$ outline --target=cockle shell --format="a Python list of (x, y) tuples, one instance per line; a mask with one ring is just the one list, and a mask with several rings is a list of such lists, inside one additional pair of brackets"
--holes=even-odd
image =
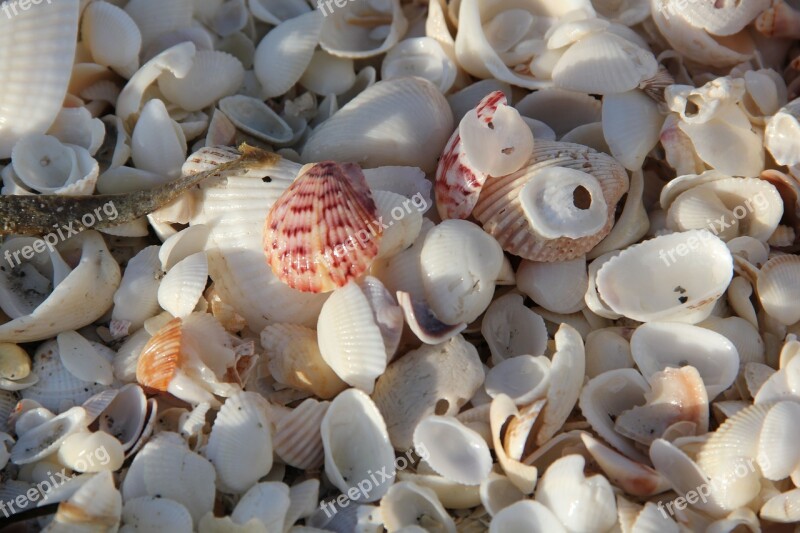
[(343, 287), (350, 280), (358, 277), (367, 270), (378, 251), (382, 234), (382, 225), (373, 223), (377, 217), (377, 208), (360, 168), (354, 164), (339, 164), (331, 161), (306, 166), (298, 177), (272, 206), (264, 225), (264, 248), (268, 262), (276, 276), (291, 287), (306, 292), (328, 292), (338, 287)]
[(603, 135), (611, 150), (611, 154), (630, 171), (640, 170), (647, 155), (658, 143), (664, 120), (655, 102), (640, 91), (634, 90), (615, 94), (610, 94), (603, 97), (602, 110), (602, 121)]
[(2, 110), (0, 134), (0, 158), (8, 158), (13, 147), (20, 138), (28, 134), (45, 132), (56, 118), (66, 94), (76, 50), (80, 9), (78, 0), (67, 0), (62, 2), (28, 5), (28, 9), (20, 9), (18, 13), (0, 19), (0, 33), (3, 37), (1, 63), (5, 65), (28, 64), (23, 76), (15, 68), (5, 68), (0, 75), (0, 83), (4, 88), (0, 106)]
[(371, 483), (368, 490), (361, 490), (354, 501), (372, 502), (381, 499), (390, 488), (395, 474), (394, 455), (384, 419), (374, 402), (364, 393), (356, 389), (348, 389), (334, 399), (322, 420), (320, 428), (325, 454), (325, 471), (327, 476), (338, 489), (345, 493), (361, 481), (369, 478), (370, 473), (381, 472), (390, 476), (390, 480), (377, 484)]
[(143, 43), (145, 47), (162, 34), (190, 26), (193, 10), (193, 3), (189, 0), (178, 0), (168, 5), (164, 5), (154, 0), (132, 0), (125, 5), (125, 10), (134, 20), (141, 31)]
[[(598, 272), (596, 281), (599, 296), (615, 312), (640, 321), (667, 320), (677, 320), (690, 323), (700, 322), (709, 316), (715, 302), (725, 291), (733, 276), (733, 261), (729, 250), (721, 240), (706, 230), (694, 230), (657, 237), (630, 247), (604, 264)], [(649, 297), (643, 301), (639, 296), (642, 287), (647, 287)], [(637, 264), (636, 270), (629, 270), (632, 264)]]
[(229, 396), (236, 391), (237, 386), (221, 381), (227, 369), (234, 365), (234, 352), (227, 333), (212, 316), (197, 312), (183, 319), (179, 318), (172, 319), (151, 338), (143, 349), (137, 363), (136, 376), (139, 383), (145, 387), (170, 393), (190, 403), (199, 403), (203, 401), (218, 404), (212, 394), (222, 394)]
[(786, 325), (790, 325), (800, 320), (800, 314), (797, 303), (800, 292), (800, 261), (798, 257), (793, 255), (780, 255), (772, 258), (762, 267), (758, 274), (757, 285), (758, 298), (767, 314)]
[[(122, 466), (124, 459), (124, 452), (121, 443), (113, 436), (103, 431), (88, 432), (83, 431), (69, 434), (58, 449), (58, 461), (76, 472), (98, 472), (118, 470)], [(103, 456), (102, 460), (95, 458), (99, 454), (99, 450), (103, 450)]]
[(272, 435), (271, 424), (266, 415), (266, 401), (256, 392), (241, 392), (227, 399), (218, 412), (209, 436), (205, 454), (216, 468), (218, 488), (224, 492), (243, 493), (271, 470), (273, 458)]
[(413, 431), (421, 419), (433, 414), (446, 416), (455, 415), (465, 405), (483, 383), (484, 372), (475, 347), (457, 335), (444, 343), (432, 346), (426, 345), (407, 353), (388, 366), (386, 370), (378, 379), (372, 396), (385, 420), (393, 446), (399, 450), (406, 450), (411, 447)]
[(572, 260), (555, 263), (544, 263), (528, 261), (522, 261), (516, 275), (517, 287), (537, 304), (555, 313), (567, 314), (579, 311), (585, 306), (584, 297), (588, 287), (588, 278), (585, 257), (580, 257)]
[(33, 190), (46, 194), (79, 195), (91, 194), (94, 190), (99, 172), (98, 163), (85, 148), (75, 145), (61, 143), (57, 138), (49, 135), (32, 134), (21, 138), (14, 147), (11, 154), (14, 170), (20, 181)]
[(373, 390), (374, 380), (384, 372), (386, 365), (394, 354), (399, 343), (403, 325), (402, 312), (384, 286), (376, 278), (366, 277), (361, 283), (351, 282), (335, 291), (322, 307), (317, 325), (319, 348), (322, 358), (343, 381), (370, 394)]
[[(376, 83), (357, 95), (330, 118), (317, 127), (306, 142), (301, 155), (304, 162), (330, 160), (355, 162), (364, 167), (395, 165), (417, 166), (428, 173), (434, 170), (436, 161), (453, 130), (452, 113), (443, 95), (433, 84), (421, 78), (406, 77)], [(344, 138), (358, 139), (354, 144), (344, 144), (335, 140)], [(425, 131), (424, 139), (414, 132)]]
[(273, 441), (275, 452), (285, 463), (296, 468), (308, 469), (321, 467), (324, 460), (324, 451), (320, 429), (321, 422), (329, 407), (330, 402), (319, 402), (313, 398), (309, 398), (285, 415), (277, 422), (275, 436)]
[(488, 345), (492, 355), (492, 363), (496, 365), (508, 358), (520, 355), (530, 354), (535, 356), (544, 354), (547, 346), (547, 333), (543, 319), (523, 304), (523, 296), (516, 294), (508, 294), (494, 300), (485, 313), (481, 325), (481, 332)]
[(111, 385), (113, 381), (112, 367), (110, 362), (93, 348), (92, 344), (78, 333), (73, 331), (65, 331), (58, 334), (57, 339), (59, 356), (64, 367), (74, 376), (83, 381), (105, 385)]
[[(317, 10), (313, 10), (280, 23), (259, 42), (254, 58), (254, 72), (263, 89), (263, 95), (267, 97), (275, 97), (283, 94), (299, 81), (311, 61), (321, 33), (324, 19)], [(252, 5), (260, 0), (251, 0)]]
[(403, 12), (399, 0), (383, 0), (379, 2), (351, 3), (336, 7), (331, 13), (322, 13), (326, 16), (319, 43), (326, 52), (336, 56), (351, 58), (364, 58), (371, 57), (384, 53), (395, 45), (407, 30), (408, 21)]
[(168, 271), (159, 284), (157, 293), (159, 305), (175, 317), (183, 318), (189, 315), (195, 308), (206, 286), (208, 275), (208, 262), (205, 252), (197, 252), (181, 260)]
[(527, 405), (534, 401), (544, 397), (549, 386), (550, 360), (543, 356), (518, 355), (499, 362), (487, 373), (485, 385), (486, 391), (492, 398), (500, 394), (505, 394), (512, 398), (517, 405)]
[(270, 324), (261, 333), (261, 344), (267, 352), (269, 370), (272, 376), (279, 382), (302, 390), (306, 390), (323, 399), (331, 399), (348, 386), (324, 360), (320, 352), (320, 347), (315, 330), (294, 324)]
[(139, 55), (142, 45), (142, 37), (139, 29), (135, 22), (126, 12), (115, 5), (107, 2), (96, 2), (87, 6), (83, 14), (81, 28), (83, 40), (87, 45), (95, 62), (102, 65), (111, 67), (127, 77), (137, 70), (139, 65)]
[[(623, 168), (614, 160), (587, 147), (566, 143), (537, 141), (529, 164), (515, 173), (488, 181), (484, 186), (473, 214), (482, 224), (485, 231), (494, 236), (506, 251), (532, 261), (552, 261), (572, 259), (585, 253), (605, 237), (613, 225), (613, 212), (618, 201), (628, 189), (628, 178)], [(565, 227), (576, 226), (566, 233), (578, 236), (585, 232), (586, 224), (581, 219), (588, 218), (592, 227), (596, 227), (596, 218), (602, 214), (593, 210), (590, 218), (574, 205), (574, 189), (584, 188), (601, 205), (606, 204), (605, 223), (595, 233), (574, 238), (566, 236), (551, 238), (544, 236), (530, 218), (531, 213), (540, 213), (544, 221), (552, 218), (554, 223)], [(556, 167), (561, 168), (573, 178), (569, 185), (559, 188), (560, 174)], [(548, 185), (540, 189), (537, 177), (541, 172), (554, 172), (547, 179)], [(552, 205), (542, 203), (541, 194), (555, 194), (559, 202)], [(543, 232), (554, 235), (553, 231), (561, 232), (563, 228), (550, 227)], [(575, 225), (576, 218), (582, 222)]]
[(175, 533), (191, 533), (193, 529), (192, 518), (187, 509), (181, 504), (173, 500), (156, 496), (142, 496), (124, 501), (121, 518), (124, 526), (119, 530), (124, 533), (131, 533), (138, 530), (168, 530)]
[(67, 499), (59, 504), (54, 520), (45, 530), (54, 532), (82, 530), (87, 531), (101, 531), (116, 530), (119, 525), (122, 509), (122, 498), (120, 493), (114, 485), (114, 480), (111, 472), (102, 472), (89, 478)]
[(334, 94), (342, 94), (352, 87), (356, 80), (356, 76), (352, 59), (334, 56), (323, 50), (316, 50), (313, 54), (310, 62), (305, 72), (299, 81), (301, 85), (313, 93), (321, 95)]
[[(240, 87), (244, 79), (244, 69), (238, 59), (229, 54), (218, 51), (198, 51), (195, 55), (191, 68), (185, 75), (179, 78), (169, 71), (158, 78), (158, 87), (166, 99), (187, 111), (198, 111), (231, 94)], [(208, 82), (213, 79), (213, 83)]]

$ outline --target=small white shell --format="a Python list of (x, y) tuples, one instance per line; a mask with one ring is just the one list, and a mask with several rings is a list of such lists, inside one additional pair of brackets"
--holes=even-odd
[(535, 262), (523, 260), (516, 274), (517, 287), (537, 304), (554, 313), (567, 314), (579, 311), (585, 306), (584, 296), (588, 288), (588, 278), (585, 255), (574, 259), (556, 263)]
[(218, 103), (219, 108), (239, 129), (248, 134), (272, 144), (288, 144), (292, 139), (294, 134), (292, 128), (262, 100), (241, 94), (223, 98)]
[(324, 450), (320, 430), (320, 424), (329, 407), (330, 402), (319, 402), (312, 398), (308, 398), (277, 422), (274, 443), (275, 453), (288, 465), (302, 469), (313, 469), (322, 466), (324, 459)]
[(493, 398), (502, 393), (512, 398), (517, 405), (526, 405), (544, 397), (550, 384), (550, 360), (544, 356), (517, 355), (519, 356), (510, 357), (498, 363), (487, 373), (485, 385), (487, 393)]
[(285, 518), (291, 503), (290, 499), (289, 488), (286, 484), (279, 482), (261, 482), (253, 485), (242, 497), (231, 514), (231, 520), (237, 524), (247, 524), (255, 520), (264, 526), (272, 528), (276, 531), (283, 531)]
[(622, 93), (606, 95), (603, 99), (602, 108), (602, 121), (603, 135), (611, 150), (611, 154), (629, 170), (634, 171), (640, 169), (647, 155), (658, 143), (664, 119), (659, 111), (657, 103), (639, 90), (634, 90)]
[(62, 443), (58, 449), (58, 458), (60, 463), (77, 472), (98, 472), (118, 470), (122, 466), (124, 459), (124, 453), (121, 443), (111, 435), (103, 431), (90, 432), (78, 432), (70, 434)]
[(408, 24), (399, 0), (386, 0), (379, 2), (348, 3), (337, 7), (330, 13), (322, 13), (326, 16), (320, 40), (321, 47), (330, 54), (342, 57), (355, 58), (371, 57), (384, 53), (395, 45), (406, 31)]
[(547, 346), (547, 333), (543, 318), (523, 305), (523, 297), (518, 294), (507, 294), (494, 300), (485, 313), (481, 323), (481, 332), (488, 345), (492, 355), (492, 362), (495, 366), (507, 358), (525, 354), (540, 355), (544, 354)]
[(198, 252), (187, 257), (176, 264), (169, 270), (162, 280), (158, 288), (158, 304), (175, 317), (186, 317), (194, 310), (206, 286), (208, 275), (208, 262), (205, 252)]
[(316, 50), (305, 72), (299, 81), (302, 86), (316, 94), (323, 95), (333, 94), (337, 95), (345, 92), (352, 87), (356, 80), (356, 76), (352, 59), (334, 56), (323, 50)]
[(434, 83), (443, 94), (447, 93), (454, 84), (458, 72), (456, 65), (443, 48), (442, 44), (430, 37), (415, 37), (403, 40), (391, 49), (383, 60), (381, 68), (381, 79), (391, 79), (410, 75), (422, 77)]
[(67, 437), (71, 434), (83, 430), (87, 424), (86, 411), (81, 407), (74, 407), (60, 415), (45, 422), (31, 429), (20, 436), (11, 451), (11, 461), (16, 464), (28, 464), (39, 460), (55, 452)]
[(272, 469), (273, 455), (271, 425), (266, 415), (266, 401), (256, 392), (241, 392), (227, 399), (220, 410), (211, 429), (205, 454), (215, 467), (219, 490), (241, 494)]
[(160, 280), (163, 275), (161, 264), (158, 257), (160, 252), (158, 246), (150, 246), (143, 249), (128, 261), (119, 287), (114, 295), (114, 308), (112, 312), (112, 321), (128, 323), (125, 331), (131, 333), (141, 328), (147, 319), (157, 314), (159, 310), (158, 297), (158, 289)]
[(62, 143), (54, 136), (33, 134), (24, 137), (17, 142), (11, 153), (12, 163), (15, 172), (21, 182), (32, 189), (46, 194), (83, 195), (92, 194), (99, 174), (99, 165), (86, 149), (80, 146)]
[(503, 509), (493, 517), (489, 527), (489, 533), (567, 533), (557, 517), (544, 505), (538, 501), (524, 500), (513, 504)]
[(800, 292), (800, 258), (793, 255), (780, 255), (772, 258), (763, 266), (758, 275), (757, 284), (758, 298), (767, 313), (781, 323), (789, 326), (800, 320), (800, 307), (797, 303)]
[(433, 490), (418, 485), (410, 481), (402, 481), (391, 486), (385, 497), (381, 500), (380, 511), (388, 531), (403, 531), (424, 525), (426, 531), (432, 528), (443, 533), (456, 533), (455, 523), (444, 508)]
[(122, 511), (122, 519), (124, 526), (120, 531), (127, 533), (146, 530), (159, 531), (168, 531), (176, 533), (191, 533), (193, 529), (192, 517), (184, 506), (176, 501), (165, 498), (149, 496), (142, 496), (125, 501)]
[[(115, 486), (112, 473), (105, 471), (90, 477), (71, 494), (68, 499), (60, 503), (53, 522), (47, 529), (51, 531), (73, 531), (74, 529), (95, 530), (117, 529), (120, 521), (122, 508), (122, 498)], [(46, 501), (53, 503), (52, 498)]]
[(110, 362), (96, 351), (90, 342), (75, 331), (65, 331), (57, 335), (58, 350), (62, 363), (71, 374), (80, 380), (91, 383), (99, 383), (103, 385), (111, 385), (113, 381), (113, 374)]
[(113, 68), (127, 77), (137, 70), (139, 65), (139, 55), (142, 45), (142, 35), (134, 20), (126, 12), (115, 5), (107, 2), (94, 2), (87, 7), (83, 14), (81, 27), (83, 40), (87, 45), (95, 63)]
[(466, 485), (478, 485), (487, 478), (492, 466), (491, 454), (485, 440), (476, 432), (465, 426), (455, 418), (434, 415), (424, 418), (415, 428), (413, 438), (414, 448), (436, 472), (447, 479)]
[(759, 467), (765, 478), (770, 480), (777, 481), (790, 476), (800, 464), (800, 450), (796, 444), (800, 438), (797, 426), (791, 422), (800, 414), (800, 405), (789, 401), (779, 402), (769, 409), (760, 432), (757, 458)]
[[(357, 488), (358, 494), (354, 501), (372, 502), (382, 499), (389, 490), (395, 473), (394, 454), (385, 423), (378, 408), (367, 395), (356, 389), (348, 389), (336, 397), (323, 418), (320, 428), (325, 452), (325, 473), (334, 485), (343, 493), (347, 493), (352, 488)], [(369, 473), (382, 472), (390, 476), (389, 481), (375, 485), (371, 483), (368, 491), (358, 487), (358, 483), (369, 478)]]
[(137, 168), (159, 174), (165, 179), (178, 177), (186, 157), (187, 148), (185, 135), (180, 127), (170, 116), (163, 102), (158, 99), (151, 99), (144, 105), (132, 134), (132, 159)]
[(231, 55), (220, 51), (198, 51), (195, 56), (190, 71), (180, 78), (168, 71), (158, 78), (158, 87), (166, 99), (187, 111), (198, 111), (212, 104), (218, 100), (235, 92), (242, 84), (244, 80), (244, 69), (240, 61)]

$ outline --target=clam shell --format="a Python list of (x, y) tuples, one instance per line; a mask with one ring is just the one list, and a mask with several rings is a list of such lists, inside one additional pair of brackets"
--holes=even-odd
[[(377, 216), (377, 208), (360, 168), (356, 165), (326, 162), (306, 166), (301, 174), (271, 208), (264, 226), (264, 249), (273, 272), (292, 288), (307, 292), (328, 292), (338, 287), (342, 287), (365, 272), (378, 252), (383, 227), (371, 227)], [(343, 261), (339, 259), (341, 255), (347, 255)]]
[(249, 96), (238, 94), (222, 98), (218, 103), (219, 108), (238, 129), (261, 140), (271, 144), (288, 144), (292, 141), (294, 133), (291, 127), (274, 111), (262, 100)]
[(218, 51), (207, 51), (201, 50), (196, 53), (191, 69), (183, 76), (179, 78), (169, 71), (158, 78), (158, 88), (166, 99), (187, 111), (198, 111), (235, 92), (242, 84), (244, 80), (244, 69), (240, 61), (232, 55)]
[(391, 486), (385, 497), (381, 500), (380, 511), (387, 529), (391, 531), (411, 530), (415, 527), (425, 524), (424, 530), (431, 528), (444, 533), (456, 533), (455, 523), (444, 508), (433, 490), (418, 485), (410, 481), (402, 481)]
[(492, 355), (492, 363), (496, 365), (506, 359), (516, 356), (528, 354), (541, 355), (545, 353), (547, 342), (547, 333), (543, 319), (523, 304), (523, 296), (516, 294), (508, 294), (495, 299), (485, 313), (481, 323), (481, 332), (488, 345)]
[(381, 66), (381, 79), (392, 79), (410, 75), (424, 78), (436, 85), (443, 94), (447, 93), (456, 81), (457, 72), (457, 65), (449, 56), (440, 42), (431, 37), (414, 37), (403, 40), (389, 51)]
[[(453, 129), (452, 114), (446, 100), (433, 84), (423, 79), (408, 77), (376, 83), (362, 92), (314, 130), (303, 148), (302, 157), (303, 162), (323, 161), (327, 159), (355, 162), (364, 167), (395, 165), (419, 166), (424, 172), (432, 172), (436, 165), (436, 159), (441, 153)], [(335, 140), (344, 138), (358, 139), (354, 144), (344, 144)], [(416, 134), (422, 131), (426, 132), (423, 139)], [(363, 134), (369, 130), (369, 137)]]
[(142, 45), (142, 35), (136, 23), (126, 12), (115, 5), (105, 2), (95, 2), (86, 7), (82, 17), (81, 29), (83, 40), (87, 45), (95, 63), (113, 68), (125, 75), (131, 75), (139, 66), (139, 55)]
[(494, 289), (494, 283), (500, 273), (503, 263), (502, 249), (495, 239), (483, 232), (476, 224), (461, 220), (445, 220), (427, 233), (420, 256), (420, 266), (425, 296), (436, 316), (446, 324), (469, 323), (476, 319), (490, 305)]
[(589, 380), (580, 393), (579, 406), (584, 416), (594, 431), (608, 443), (629, 458), (639, 462), (646, 462), (646, 457), (634, 446), (632, 441), (620, 435), (615, 431), (612, 419), (617, 417), (623, 412), (635, 406), (645, 403), (645, 395), (649, 390), (649, 386), (643, 377), (634, 369), (628, 368), (607, 371)]
[(603, 328), (591, 332), (587, 335), (585, 343), (586, 363), (586, 375), (590, 378), (598, 376), (608, 371), (623, 368), (633, 368), (634, 362), (631, 354), (630, 345), (625, 332), (622, 328)]
[(592, 94), (617, 94), (636, 89), (643, 80), (653, 77), (658, 72), (658, 63), (652, 53), (625, 39), (611, 33), (605, 32), (590, 34), (568, 48), (555, 65), (552, 74), (553, 83), (560, 88)]
[(99, 166), (86, 149), (77, 145), (63, 144), (55, 137), (48, 135), (31, 134), (20, 139), (14, 147), (11, 154), (14, 170), (20, 181), (32, 189), (46, 194), (79, 195), (91, 194), (94, 190), (99, 172)]
[[(282, 22), (273, 30), (268, 33), (259, 43), (254, 56), (254, 68), (255, 74), (263, 89), (263, 95), (267, 97), (275, 97), (285, 93), (298, 82), (310, 63), (321, 34), (324, 19), (315, 9)], [(251, 0), (251, 4), (258, 4), (260, 0)]]
[(0, 32), (2, 39), (0, 62), (5, 65), (28, 65), (22, 76), (16, 68), (5, 68), (0, 75), (0, 83), (4, 88), (0, 107), (3, 111), (0, 117), (0, 158), (8, 158), (14, 145), (25, 135), (45, 132), (56, 118), (66, 94), (75, 56), (80, 9), (78, 0), (67, 0), (63, 2), (34, 4), (11, 17), (3, 17)]
[(178, 0), (169, 4), (163, 4), (155, 0), (132, 0), (125, 5), (125, 10), (136, 23), (141, 32), (143, 45), (146, 47), (158, 37), (165, 33), (188, 27), (191, 22), (193, 11), (193, 2), (189, 0)]
[(790, 255), (774, 256), (763, 266), (758, 275), (757, 284), (758, 299), (766, 312), (782, 324), (790, 325), (800, 320), (800, 311), (797, 305), (798, 294), (800, 294), (800, 259), (796, 256)]
[(608, 529), (616, 522), (616, 500), (610, 484), (602, 475), (586, 477), (583, 472), (585, 461), (582, 455), (569, 455), (554, 462), (543, 475), (536, 489), (536, 500), (545, 505), (569, 531), (579, 530), (584, 531), (595, 530), (600, 531)]
[(760, 431), (757, 458), (759, 467), (765, 478), (770, 480), (777, 481), (790, 476), (800, 463), (800, 451), (796, 445), (799, 439), (797, 427), (789, 421), (797, 418), (800, 405), (787, 401), (776, 403), (770, 408), (765, 417)]
[(319, 468), (324, 463), (324, 451), (320, 428), (321, 422), (327, 411), (331, 402), (319, 402), (312, 398), (305, 400), (278, 421), (276, 425), (276, 431), (273, 444), (276, 454), (287, 464), (296, 468), (307, 469)]
[(411, 448), (414, 428), (425, 417), (433, 414), (447, 416), (455, 415), (475, 393), (483, 382), (484, 374), (476, 349), (458, 335), (444, 343), (433, 346), (425, 346), (407, 353), (388, 366), (386, 370), (377, 381), (373, 398), (385, 420), (393, 446), (401, 451)]
[[(122, 387), (119, 392), (100, 416), (99, 425), (100, 429), (112, 435), (120, 441), (124, 450), (130, 454), (135, 446), (142, 441), (149, 435), (147, 426), (148, 418), (148, 407), (147, 400), (141, 388), (134, 384), (129, 384)], [(155, 417), (155, 413), (149, 413), (151, 418)]]
[(284, 530), (284, 520), (291, 503), (290, 499), (289, 488), (286, 484), (278, 482), (262, 482), (254, 485), (242, 496), (231, 514), (231, 519), (238, 524), (247, 524), (255, 520), (266, 526), (275, 527), (278, 532)]
[(361, 481), (369, 478), (369, 473), (378, 472), (389, 473), (390, 481), (371, 485), (368, 489), (358, 488), (359, 492), (352, 500), (368, 502), (377, 501), (384, 497), (390, 489), (395, 472), (394, 454), (384, 420), (374, 402), (364, 393), (356, 389), (348, 389), (334, 399), (322, 420), (320, 428), (325, 454), (325, 473), (334, 485), (345, 494)]
[(431, 415), (420, 421), (414, 430), (413, 439), (415, 450), (425, 456), (425, 461), (439, 474), (445, 478), (466, 485), (478, 485), (487, 478), (492, 466), (491, 454), (485, 440), (476, 432), (463, 425), (453, 417)]
[(150, 246), (145, 248), (128, 261), (119, 287), (114, 295), (114, 307), (112, 313), (112, 321), (126, 322), (128, 326), (127, 331), (133, 332), (141, 328), (147, 319), (157, 314), (159, 310), (158, 297), (158, 289), (163, 272), (159, 258), (160, 251), (158, 246)]
[(543, 263), (527, 261), (522, 262), (516, 274), (517, 287), (537, 304), (555, 313), (567, 314), (579, 311), (585, 306), (584, 296), (588, 288), (588, 277), (585, 257), (580, 257), (572, 260), (555, 263)]
[[(124, 452), (121, 443), (111, 435), (103, 431), (90, 432), (79, 432), (73, 433), (66, 437), (58, 449), (58, 458), (60, 463), (77, 472), (100, 472), (117, 470), (122, 466), (124, 459)], [(102, 455), (99, 451), (103, 450)]]
[(663, 492), (670, 487), (657, 471), (649, 467), (631, 460), (605, 446), (599, 441), (588, 434), (584, 432), (581, 437), (586, 449), (600, 466), (608, 478), (614, 481), (615, 485), (621, 487), (626, 493), (639, 496), (649, 496)]
[(110, 472), (102, 472), (93, 476), (77, 489), (67, 500), (60, 503), (53, 522), (48, 529), (52, 531), (67, 531), (75, 529), (94, 530), (100, 530), (117, 529), (120, 521), (122, 509), (122, 499), (120, 493), (114, 486), (114, 480)]
[(310, 8), (307, 3), (302, 0), (248, 0), (248, 6), (254, 17), (264, 22), (277, 26), (283, 21), (296, 18), (309, 11)]
[(487, 393), (494, 398), (500, 394), (504, 394), (512, 398), (517, 405), (526, 405), (545, 396), (550, 383), (550, 360), (543, 356), (534, 357), (527, 355), (519, 355), (502, 360), (487, 373), (485, 385)]
[(319, 45), (327, 52), (336, 56), (351, 58), (363, 58), (372, 57), (386, 52), (396, 44), (406, 31), (408, 23), (398, 0), (388, 0), (379, 2), (349, 3), (343, 6), (339, 6), (330, 13), (322, 13), (326, 16), (323, 27)]
[(536, 533), (565, 533), (566, 531), (557, 517), (544, 505), (537, 501), (525, 500), (514, 503), (503, 509), (494, 516), (489, 527), (489, 533), (521, 533), (525, 532)]
[(603, 135), (611, 150), (611, 154), (630, 171), (640, 170), (647, 155), (658, 143), (664, 120), (659, 111), (656, 103), (640, 91), (635, 90), (616, 94), (610, 94), (603, 97), (602, 112)]
[(631, 349), (632, 355), (643, 375), (649, 379), (656, 373), (667, 368), (678, 368), (688, 365), (697, 369), (704, 382), (710, 401), (729, 387), (735, 379), (739, 368), (739, 357), (735, 346), (725, 337), (713, 331), (689, 324), (651, 322), (637, 328), (631, 338)]
[(125, 525), (121, 531), (126, 531), (128, 527), (133, 530), (167, 530), (177, 533), (191, 533), (193, 529), (192, 517), (184, 506), (176, 501), (160, 497), (146, 496), (125, 500), (122, 511), (122, 520)]
[(309, 328), (292, 324), (270, 324), (261, 333), (261, 344), (268, 353), (270, 374), (279, 382), (301, 390), (306, 390), (321, 398), (328, 399), (333, 398), (348, 386), (324, 360), (321, 354), (316, 332)]
[(20, 435), (11, 452), (11, 461), (16, 464), (28, 464), (39, 460), (55, 452), (69, 435), (84, 430), (87, 424), (86, 411), (81, 407), (73, 407), (60, 415), (48, 420)]
[(160, 282), (158, 289), (158, 302), (160, 306), (174, 316), (183, 318), (189, 315), (195, 308), (206, 286), (208, 275), (208, 262), (205, 252), (197, 252), (181, 260), (170, 269)]
[(774, 114), (768, 121), (766, 125), (764, 143), (766, 148), (777, 162), (782, 165), (793, 166), (800, 163), (800, 159), (797, 155), (796, 134), (800, 128), (799, 116), (800, 118), (800, 102), (794, 100)]
[[(423, 199), (419, 192), (412, 199), (397, 193), (381, 190), (375, 190), (372, 185), (373, 196), (380, 219), (391, 221), (388, 228), (383, 228), (383, 235), (380, 244), (377, 258), (389, 258), (401, 252), (414, 243), (421, 230), (423, 217), (422, 212), (425, 208), (418, 208), (417, 204)], [(398, 213), (402, 215), (400, 219), (395, 217)], [(424, 203), (425, 207), (430, 204)]]
[(144, 105), (132, 133), (131, 145), (132, 149), (132, 159), (137, 168), (158, 174), (167, 178), (175, 178), (180, 176), (180, 171), (186, 156), (187, 147), (185, 135), (178, 124), (171, 119), (163, 102), (158, 99), (151, 99)]
[[(12, 343), (0, 343), (0, 378), (7, 380), (18, 380), (26, 378), (30, 375), (31, 367), (31, 359), (25, 350), (16, 344)], [(1, 413), (0, 418), (3, 418)]]
[[(589, 148), (574, 144), (537, 141), (530, 162), (518, 172), (488, 181), (483, 188), (473, 214), (482, 224), (485, 231), (494, 236), (506, 251), (533, 261), (545, 261), (568, 260), (584, 254), (605, 237), (611, 229), (613, 222), (611, 215), (617, 202), (628, 188), (628, 178), (623, 168), (607, 155), (599, 154)], [(603, 192), (603, 200), (608, 207), (607, 222), (601, 230), (590, 236), (573, 239), (566, 237), (549, 239), (539, 234), (526, 215), (521, 197), (526, 185), (536, 182), (536, 175), (544, 169), (555, 166), (571, 170), (586, 171), (597, 179)]]
[(110, 361), (95, 350), (90, 342), (75, 331), (66, 331), (58, 334), (57, 338), (58, 350), (61, 362), (70, 373), (80, 380), (91, 383), (98, 383), (102, 385), (111, 385), (114, 379)]
[(356, 76), (352, 59), (334, 56), (323, 50), (316, 50), (313, 54), (309, 64), (299, 81), (301, 85), (310, 91), (319, 95), (342, 94), (352, 87), (356, 80)]
[(272, 469), (273, 453), (271, 425), (266, 415), (265, 400), (256, 392), (242, 392), (227, 399), (220, 410), (211, 429), (205, 454), (216, 469), (218, 488), (224, 492), (243, 493)]
[[(729, 250), (721, 240), (705, 230), (693, 230), (658, 237), (630, 247), (604, 264), (598, 272), (596, 281), (599, 296), (615, 312), (639, 321), (670, 320), (695, 323), (708, 317), (716, 300), (722, 295), (730, 282), (733, 274), (732, 258)], [(643, 300), (638, 297), (642, 287), (647, 287), (649, 297)], [(634, 263), (638, 266), (631, 275), (630, 265)]]

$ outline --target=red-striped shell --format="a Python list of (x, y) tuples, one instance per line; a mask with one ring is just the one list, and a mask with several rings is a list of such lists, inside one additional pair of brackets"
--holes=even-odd
[(326, 161), (305, 166), (297, 178), (272, 207), (266, 219), (263, 244), (268, 263), (277, 277), (291, 287), (304, 292), (328, 292), (347, 284), (349, 280), (358, 278), (368, 270), (378, 252), (382, 233), (382, 225), (379, 220), (377, 208), (361, 168), (357, 164)]

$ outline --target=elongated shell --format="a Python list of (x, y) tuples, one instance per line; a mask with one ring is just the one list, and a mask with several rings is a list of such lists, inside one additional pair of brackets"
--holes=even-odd
[(372, 224), (377, 216), (377, 208), (360, 168), (354, 164), (339, 164), (331, 161), (306, 166), (298, 177), (271, 208), (264, 226), (264, 249), (268, 262), (276, 276), (292, 288), (307, 292), (328, 292), (338, 287), (342, 287), (365, 272), (378, 252), (382, 233), (382, 225), (375, 228)]
[[(597, 244), (610, 232), (613, 225), (613, 215), (617, 202), (628, 189), (628, 178), (624, 168), (607, 155), (598, 153), (586, 146), (537, 140), (529, 163), (518, 172), (488, 181), (484, 186), (473, 214), (482, 224), (485, 231), (494, 236), (506, 251), (532, 261), (557, 261), (571, 259), (584, 254)], [(596, 180), (602, 192), (602, 201), (607, 205), (606, 222), (597, 233), (577, 238), (561, 237), (552, 239), (542, 236), (526, 215), (522, 200), (523, 189), (530, 183), (535, 183), (537, 172), (552, 167), (560, 167), (585, 173)], [(573, 203), (572, 195), (567, 196), (566, 191), (558, 197)], [(569, 204), (553, 207), (559, 210), (571, 210)], [(577, 183), (570, 188), (570, 192), (579, 187)]]
[(74, 60), (78, 33), (79, 0), (68, 0), (54, 4), (45, 2), (30, 5), (11, 16), (0, 17), (0, 51), (0, 65), (26, 65), (23, 73), (18, 69), (6, 67), (0, 71), (0, 86), (4, 87), (0, 104), (0, 158), (8, 158), (18, 139), (29, 133), (44, 133), (51, 125), (60, 110), (66, 94)]
[[(326, 159), (354, 162), (368, 168), (380, 166), (395, 165), (417, 166), (427, 172), (432, 172), (436, 165), (436, 161), (453, 129), (452, 111), (440, 91), (429, 81), (418, 78), (405, 77), (376, 83), (362, 92), (322, 124), (311, 134), (302, 151), (302, 161), (307, 162), (321, 161)], [(342, 138), (352, 139), (352, 143), (341, 143)], [(417, 133), (424, 131), (424, 136)]]
[(354, 501), (372, 502), (380, 500), (388, 491), (395, 473), (394, 454), (384, 420), (375, 404), (367, 395), (356, 389), (349, 389), (335, 398), (322, 420), (320, 427), (325, 454), (325, 472), (334, 485), (345, 494), (362, 480), (369, 479), (370, 472), (382, 472), (391, 476), (389, 481), (376, 485), (367, 490), (360, 490)]

